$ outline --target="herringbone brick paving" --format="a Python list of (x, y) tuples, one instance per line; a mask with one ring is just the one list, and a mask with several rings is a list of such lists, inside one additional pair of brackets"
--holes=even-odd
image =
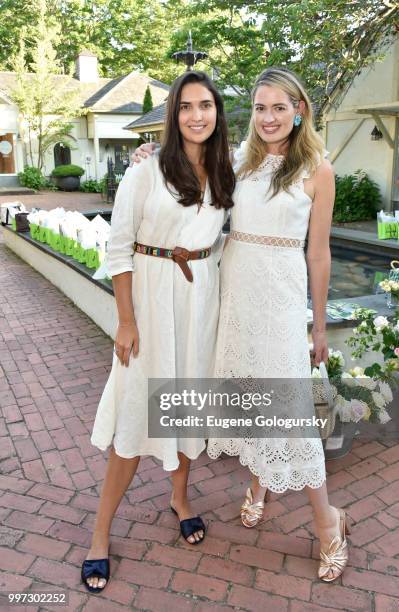
[[(88, 548), (105, 461), (103, 454), (90, 445), (90, 434), (97, 404), (110, 368), (112, 342), (58, 290), (0, 243), (0, 402), (1, 408), (0, 437), (0, 591), (50, 586), (69, 590), (69, 611), (115, 612), (125, 610), (221, 612), (236, 610), (308, 612), (341, 610), (387, 612), (399, 611), (399, 446), (394, 441), (357, 443), (345, 458), (327, 463), (328, 483), (332, 503), (345, 508), (355, 523), (350, 538), (350, 563), (343, 577), (334, 585), (323, 584), (316, 579), (318, 547), (313, 535), (310, 507), (303, 491), (272, 496), (265, 512), (265, 521), (257, 528), (249, 531), (240, 525), (238, 514), (249, 475), (234, 457), (211, 461), (205, 453), (192, 465), (190, 493), (194, 506), (208, 523), (207, 539), (195, 548), (180, 539), (176, 519), (168, 509), (171, 486), (167, 475), (153, 458), (142, 459), (139, 471), (113, 521), (111, 548), (112, 579), (101, 596), (90, 596), (80, 584), (80, 565)], [(56, 606), (39, 609), (63, 609)]]

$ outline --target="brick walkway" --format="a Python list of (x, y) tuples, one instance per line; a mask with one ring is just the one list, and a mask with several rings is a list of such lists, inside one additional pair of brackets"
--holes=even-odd
[(16, 201), (22, 202), (29, 211), (33, 206), (47, 210), (58, 207), (62, 207), (66, 210), (88, 211), (97, 209), (101, 209), (105, 210), (112, 209), (112, 205), (106, 203), (102, 199), (100, 194), (77, 192), (44, 192), (46, 191), (30, 195), (0, 196), (0, 204), (5, 202)]
[(2, 407), (0, 461), (0, 505), (1, 529), (0, 579), (1, 591), (54, 586), (70, 591), (69, 611), (115, 612), (125, 610), (225, 611), (234, 610), (309, 612), (336, 610), (388, 612), (399, 611), (399, 446), (377, 443), (357, 444), (344, 459), (328, 463), (328, 482), (332, 503), (345, 508), (356, 524), (352, 530), (349, 568), (336, 585), (325, 585), (316, 579), (318, 547), (313, 538), (310, 508), (303, 492), (274, 495), (267, 506), (266, 521), (253, 531), (240, 526), (238, 513), (247, 481), (247, 474), (234, 457), (212, 461), (205, 454), (194, 464), (191, 476), (190, 494), (196, 508), (209, 523), (207, 540), (195, 549), (179, 538), (176, 520), (168, 509), (171, 481), (152, 458), (143, 460), (133, 484), (119, 509), (113, 524), (111, 551), (112, 579), (102, 596), (89, 596), (80, 583), (80, 566), (87, 549), (105, 463), (104, 456), (90, 445), (89, 437), (97, 405), (111, 362), (111, 341), (63, 295), (0, 243), (0, 403)]

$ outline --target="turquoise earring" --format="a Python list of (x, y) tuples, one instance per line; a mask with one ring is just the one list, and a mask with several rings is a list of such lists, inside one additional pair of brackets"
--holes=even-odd
[(294, 126), (298, 127), (301, 124), (302, 120), (302, 116), (300, 114), (296, 114), (294, 118)]

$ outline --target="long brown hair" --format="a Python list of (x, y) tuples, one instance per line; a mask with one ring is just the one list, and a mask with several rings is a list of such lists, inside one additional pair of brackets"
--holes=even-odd
[(200, 83), (208, 89), (213, 96), (217, 111), (216, 125), (212, 134), (205, 142), (205, 168), (209, 183), (212, 199), (212, 205), (216, 208), (230, 209), (233, 205), (232, 195), (235, 187), (235, 177), (229, 156), (227, 133), (227, 125), (225, 117), (223, 100), (211, 79), (203, 72), (191, 71), (183, 74), (173, 82), (168, 96), (165, 135), (160, 153), (160, 167), (166, 182), (177, 192), (179, 197), (178, 202), (184, 206), (189, 206), (200, 203), (203, 197), (200, 182), (184, 151), (182, 137), (179, 128), (178, 118), (179, 114), (182, 88), (189, 83)]
[[(301, 100), (306, 104), (302, 116), (302, 123), (298, 126), (294, 126), (289, 136), (289, 146), (287, 154), (283, 162), (274, 173), (271, 185), (273, 197), (280, 191), (288, 191), (290, 186), (299, 178), (301, 171), (305, 169), (311, 174), (315, 171), (323, 156), (324, 145), (313, 125), (313, 115), (311, 102), (299, 78), (292, 72), (285, 68), (271, 67), (262, 72), (256, 80), (252, 93), (252, 103), (254, 103), (255, 95), (258, 88), (265, 85), (277, 87), (287, 93), (294, 107), (297, 108)], [(267, 152), (267, 145), (256, 131), (254, 114), (254, 110), (250, 121), (244, 161), (238, 172), (239, 176), (248, 175), (255, 171), (264, 159)]]

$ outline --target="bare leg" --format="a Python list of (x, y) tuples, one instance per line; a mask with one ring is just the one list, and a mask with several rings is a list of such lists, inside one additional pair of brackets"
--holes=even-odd
[[(126, 459), (118, 456), (112, 446), (110, 453), (104, 481), (102, 487), (93, 533), (91, 547), (86, 559), (100, 559), (108, 557), (109, 539), (109, 534), (112, 520), (122, 498), (130, 484), (135, 474), (141, 457), (135, 457), (131, 459)], [(101, 587), (105, 586), (106, 580), (93, 577), (87, 580), (89, 585), (95, 587)]]
[(262, 487), (259, 483), (258, 477), (254, 475), (252, 475), (251, 489), (253, 498), (253, 503), (258, 503), (256, 502), (264, 501), (267, 490), (267, 487)]
[[(173, 488), (171, 500), (171, 506), (175, 509), (178, 514), (180, 521), (186, 519), (196, 516), (193, 512), (187, 497), (187, 486), (189, 473), (191, 462), (183, 453), (178, 452), (179, 460), (179, 468), (171, 473)], [(200, 541), (204, 536), (203, 529), (186, 538), (189, 543), (193, 543), (196, 541)]]
[[(321, 487), (314, 489), (307, 487), (306, 488), (309, 499), (313, 509), (315, 523), (318, 536), (320, 540), (320, 545), (323, 550), (327, 549), (328, 546), (331, 541), (336, 535), (340, 535), (340, 529), (339, 514), (337, 508), (329, 504), (329, 502), (326, 484), (325, 481)], [(329, 578), (333, 578), (336, 574), (331, 568), (328, 575)]]

